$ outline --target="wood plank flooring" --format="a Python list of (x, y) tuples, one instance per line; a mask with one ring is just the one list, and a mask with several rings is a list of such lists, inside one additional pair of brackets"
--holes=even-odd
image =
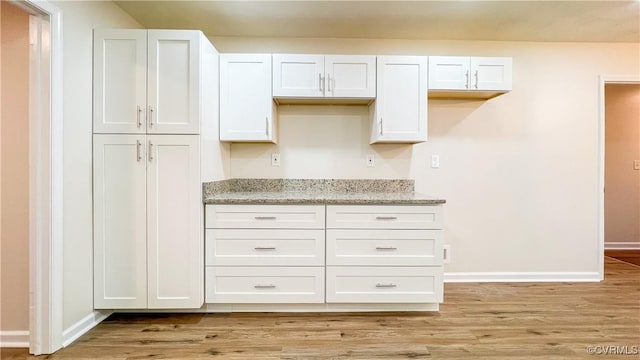
[(605, 256), (611, 257), (628, 263), (636, 265), (640, 265), (640, 250), (605, 250)]
[[(57, 359), (383, 359), (602, 359), (608, 358), (640, 359), (640, 354), (632, 354), (636, 349), (640, 350), (640, 267), (609, 258), (605, 259), (605, 281), (598, 283), (503, 283), (445, 284), (445, 301), (439, 312), (292, 314), (268, 313), (198, 314), (115, 314), (73, 344), (51, 356), (36, 358)], [(588, 346), (601, 346), (595, 349), (601, 355), (610, 346), (621, 346), (615, 350), (629, 354), (620, 356), (589, 355)], [(33, 359), (21, 351), (2, 349), (2, 359)]]

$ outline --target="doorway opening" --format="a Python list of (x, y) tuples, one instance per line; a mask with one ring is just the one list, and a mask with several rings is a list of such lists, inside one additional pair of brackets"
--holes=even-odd
[(604, 279), (604, 256), (609, 256), (640, 264), (640, 79), (631, 77), (600, 77), (599, 168), (599, 211), (600, 267), (601, 279)]
[[(21, 184), (27, 189), (27, 217), (28, 257), (19, 261), (28, 264), (27, 314), (20, 308), (21, 327), (24, 327), (25, 315), (28, 319), (28, 326), (6, 338), (0, 328), (0, 340), (3, 344), (29, 346), (29, 352), (36, 355), (53, 352), (62, 347), (62, 195), (62, 12), (47, 0), (20, 0), (9, 3), (18, 8), (28, 19), (28, 34), (26, 62), (29, 66), (23, 64), (22, 73), (27, 72), (27, 84), (21, 83), (27, 93), (26, 144), (22, 144), (27, 152), (26, 158), (27, 184)], [(6, 88), (2, 90), (3, 106)], [(11, 296), (10, 292), (1, 296)], [(11, 272), (9, 276), (14, 282)], [(4, 190), (0, 196), (5, 196)]]

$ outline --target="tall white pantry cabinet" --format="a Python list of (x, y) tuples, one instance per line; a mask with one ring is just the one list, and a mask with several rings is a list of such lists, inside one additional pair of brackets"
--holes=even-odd
[(218, 52), (200, 31), (186, 30), (148, 30), (111, 29), (94, 31), (93, 158), (94, 226), (94, 309), (151, 309), (200, 308), (204, 301), (204, 265), (202, 181), (211, 181), (213, 162), (207, 149), (218, 139), (206, 134), (214, 133), (218, 122)]

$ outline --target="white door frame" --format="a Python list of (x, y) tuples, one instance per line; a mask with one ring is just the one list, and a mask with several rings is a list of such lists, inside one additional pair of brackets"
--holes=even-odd
[(29, 276), (29, 352), (37, 355), (52, 353), (62, 347), (63, 321), (63, 141), (62, 30), (62, 11), (47, 0), (10, 0), (15, 4), (30, 13), (30, 73), (29, 96)]
[(601, 280), (604, 280), (604, 250), (605, 244), (604, 203), (605, 147), (605, 84), (640, 84), (640, 77), (636, 76), (613, 76), (601, 75), (599, 79), (599, 108), (598, 131), (598, 164), (597, 168), (598, 174), (597, 188), (598, 200), (598, 231), (599, 249), (598, 266)]

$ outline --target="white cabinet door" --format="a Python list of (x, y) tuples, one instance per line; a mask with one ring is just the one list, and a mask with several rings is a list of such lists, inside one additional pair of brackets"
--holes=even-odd
[(199, 109), (200, 97), (200, 76), (201, 32), (188, 30), (148, 30), (148, 90), (147, 133), (176, 134), (198, 134), (200, 127), (200, 113)]
[(470, 61), (469, 57), (435, 56), (430, 56), (428, 60), (429, 64), (429, 75), (428, 79), (429, 89), (446, 90), (468, 90), (470, 85)]
[(324, 68), (324, 55), (289, 55), (273, 54), (273, 97), (323, 97), (325, 85)]
[(94, 83), (93, 106), (93, 127), (94, 133), (145, 133), (146, 95), (146, 52), (147, 30), (133, 30), (119, 29), (117, 30), (94, 30), (94, 60), (93, 79)]
[[(474, 92), (487, 91), (501, 91), (503, 92), (512, 90), (512, 58), (506, 57), (461, 57), (439, 56), (431, 56), (429, 59), (429, 90), (437, 91), (446, 90), (463, 91), (470, 90), (468, 97)], [(461, 92), (458, 96), (463, 98), (465, 93)], [(453, 96), (454, 93), (448, 93)]]
[(348, 98), (375, 98), (376, 94), (376, 86), (375, 82), (376, 76), (376, 56), (370, 56), (334, 55), (325, 57), (325, 65), (326, 87), (325, 96), (329, 97)]
[(138, 309), (147, 307), (146, 230), (146, 183), (144, 149), (145, 135), (94, 135), (94, 163), (93, 167), (94, 199), (94, 309)]
[(199, 308), (203, 302), (204, 281), (203, 276), (204, 262), (201, 185), (199, 171), (199, 137), (191, 135), (148, 135), (147, 140), (147, 224), (148, 272), (148, 308)]
[(470, 86), (472, 90), (499, 91), (510, 91), (512, 88), (512, 58), (504, 57), (471, 57), (470, 64), (471, 72), (473, 75), (473, 82)]
[(419, 56), (378, 56), (377, 61), (377, 95), (376, 102), (370, 107), (372, 120), (371, 143), (392, 142), (402, 142), (413, 143), (427, 141), (427, 57)]
[(275, 108), (271, 94), (272, 89), (271, 68), (271, 54), (221, 54), (220, 59), (220, 141), (261, 141), (276, 142), (276, 135), (274, 129), (274, 112)]

